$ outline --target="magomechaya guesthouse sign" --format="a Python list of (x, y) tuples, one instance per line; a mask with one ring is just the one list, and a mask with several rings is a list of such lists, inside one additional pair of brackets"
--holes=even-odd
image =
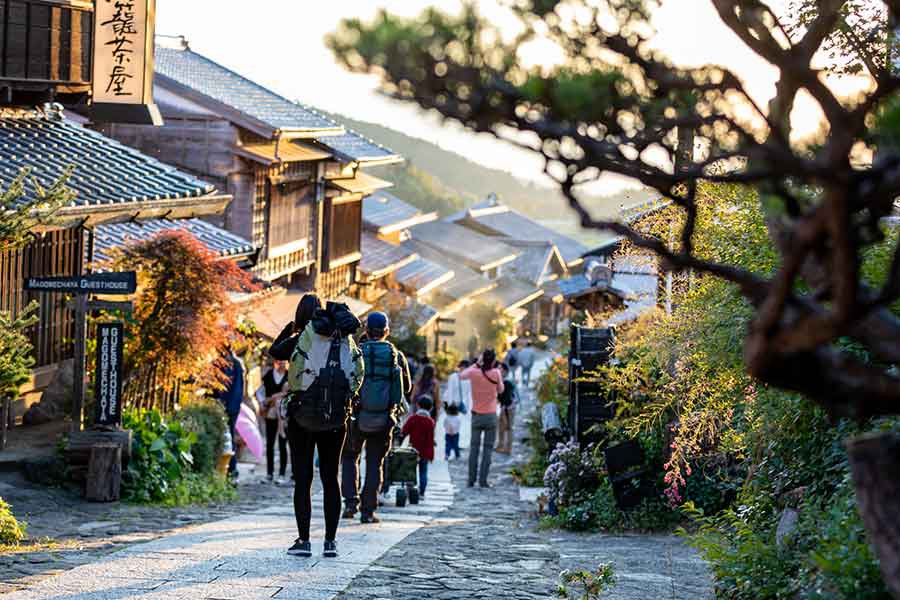
[(152, 98), (155, 7), (155, 0), (96, 0), (95, 6), (93, 69), (92, 87), (93, 115), (99, 120), (161, 125), (162, 120)]
[(76, 294), (91, 294), (130, 295), (136, 291), (136, 272), (122, 272), (120, 273), (105, 273), (66, 277), (30, 277), (25, 280), (25, 290), (41, 292), (52, 292)]
[(112, 426), (121, 424), (121, 416), (122, 368), (124, 353), (124, 326), (120, 323), (102, 323), (97, 326), (96, 342), (95, 389), (96, 424)]

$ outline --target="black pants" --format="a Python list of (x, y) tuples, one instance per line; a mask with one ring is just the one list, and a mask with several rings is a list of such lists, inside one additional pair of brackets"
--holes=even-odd
[[(383, 463), (391, 444), (392, 429), (374, 433), (364, 433), (353, 427), (348, 433), (345, 449), (342, 459), (342, 489), (345, 505), (349, 508), (356, 509), (358, 505), (363, 516), (371, 516), (377, 508), (377, 497), (383, 482)], [(363, 487), (360, 507), (359, 484), (359, 461), (364, 445), (366, 453), (366, 475)]]
[(274, 455), (276, 440), (277, 439), (279, 450), (279, 476), (285, 477), (287, 462), (287, 439), (278, 435), (278, 419), (267, 419), (265, 420), (266, 426), (266, 443), (267, 473), (271, 478), (274, 474)]
[(318, 447), (320, 476), (323, 485), (326, 531), (325, 540), (335, 540), (341, 509), (341, 496), (338, 472), (346, 428), (324, 431), (311, 431), (303, 429), (292, 418), (288, 425), (288, 433), (291, 455), (292, 468), (295, 480), (294, 507), (298, 530), (298, 537), (305, 542), (309, 540), (311, 513), (311, 495), (314, 470), (314, 452)]
[(238, 448), (236, 427), (236, 423), (239, 413), (228, 414), (228, 424), (232, 442), (233, 454), (229, 463), (228, 473), (233, 474), (237, 473), (237, 464)]

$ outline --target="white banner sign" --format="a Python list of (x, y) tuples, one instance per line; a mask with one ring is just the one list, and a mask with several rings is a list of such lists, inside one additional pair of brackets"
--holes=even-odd
[(154, 0), (95, 0), (95, 11), (93, 69), (93, 103), (132, 104), (152, 104), (153, 52), (155, 9)]

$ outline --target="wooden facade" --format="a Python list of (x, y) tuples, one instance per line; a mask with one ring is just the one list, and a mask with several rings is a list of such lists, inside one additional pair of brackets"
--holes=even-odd
[(60, 95), (64, 98), (66, 94), (85, 94), (90, 89), (93, 34), (93, 5), (91, 1), (71, 0), (0, 0), (0, 85), (8, 90), (7, 101), (36, 103), (53, 99)]
[(78, 275), (82, 273), (85, 250), (85, 231), (79, 228), (45, 231), (23, 247), (0, 252), (0, 310), (18, 316), (32, 302), (36, 301), (39, 305), (39, 323), (29, 328), (29, 335), (35, 351), (36, 367), (43, 367), (55, 364), (72, 357), (71, 341), (74, 336), (74, 314), (65, 306), (66, 298), (61, 294), (40, 294), (24, 291), (25, 280), (29, 277)]

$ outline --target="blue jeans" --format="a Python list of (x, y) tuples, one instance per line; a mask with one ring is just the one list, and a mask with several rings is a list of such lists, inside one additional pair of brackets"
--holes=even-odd
[(419, 460), (419, 489), (420, 495), (425, 495), (428, 479), (428, 470), (429, 460), (421, 458)]
[(457, 459), (461, 457), (461, 452), (459, 444), (460, 438), (460, 433), (452, 434), (447, 433), (445, 436), (445, 458), (449, 459), (451, 452), (454, 452)]

